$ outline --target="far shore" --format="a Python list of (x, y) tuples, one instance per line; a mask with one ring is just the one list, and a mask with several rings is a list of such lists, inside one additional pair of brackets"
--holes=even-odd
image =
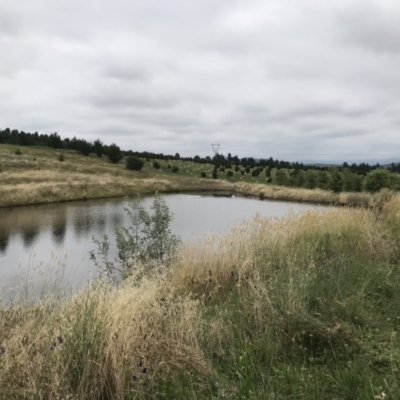
[(163, 164), (161, 168), (155, 169), (149, 159), (141, 171), (131, 171), (126, 168), (124, 162), (113, 164), (104, 157), (89, 156), (85, 157), (72, 151), (43, 148), (27, 147), (16, 153), (16, 146), (2, 144), (0, 148), (0, 207), (10, 207), (107, 198), (112, 198), (160, 193), (193, 192), (222, 193), (233, 195), (254, 197), (267, 200), (289, 201), (329, 205), (364, 207), (380, 207), (393, 196), (393, 192), (386, 190), (373, 194), (365, 192), (349, 193), (335, 193), (327, 190), (298, 188), (274, 185), (266, 182), (265, 176), (251, 177), (249, 173), (241, 181), (237, 180), (201, 178), (200, 174), (207, 170), (207, 177), (211, 176), (211, 165), (206, 167), (195, 163), (176, 161), (176, 166), (179, 166), (179, 173), (174, 173)]
[(192, 192), (243, 196), (269, 200), (311, 203), (327, 205), (346, 206), (379, 207), (392, 197), (392, 193), (388, 191), (372, 194), (363, 192), (359, 193), (335, 193), (318, 189), (303, 189), (245, 182), (233, 183), (226, 181), (208, 179), (179, 177), (175, 178), (141, 177), (137, 172), (135, 177), (115, 176), (108, 174), (98, 175), (79, 173), (67, 173), (59, 171), (26, 171), (18, 174), (18, 178), (11, 173), (7, 183), (0, 186), (0, 208), (9, 207), (77, 201), (153, 194), (157, 192), (162, 193)]

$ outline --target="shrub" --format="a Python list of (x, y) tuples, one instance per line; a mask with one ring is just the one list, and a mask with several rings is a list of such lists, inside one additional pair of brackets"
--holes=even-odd
[(173, 173), (176, 173), (180, 170), (179, 169), (177, 166), (173, 166), (171, 170), (172, 170)]
[(283, 169), (278, 169), (278, 170), (276, 173), (276, 183), (279, 185), (286, 185), (288, 181), (288, 177), (286, 173)]
[(317, 172), (313, 170), (309, 170), (306, 174), (306, 188), (311, 189), (315, 189), (318, 185), (318, 176)]
[[(131, 226), (127, 228), (123, 227), (116, 229), (116, 241), (118, 252), (118, 266), (109, 260), (109, 252), (111, 244), (107, 236), (104, 237), (102, 242), (96, 239), (93, 240), (98, 247), (97, 255), (92, 251), (90, 255), (95, 264), (108, 278), (115, 282), (133, 275), (136, 279), (140, 279), (144, 276), (154, 271), (158, 267), (167, 266), (173, 258), (174, 253), (180, 243), (180, 238), (171, 233), (169, 226), (173, 216), (168, 207), (164, 199), (157, 193), (150, 208), (153, 213), (149, 213), (141, 204), (139, 199), (130, 201), (126, 211), (131, 220)], [(101, 257), (102, 265), (98, 260), (97, 256)]]
[(262, 170), (261, 168), (257, 168), (252, 171), (252, 175), (253, 177), (257, 177), (261, 172)]
[(207, 177), (206, 172), (202, 171), (201, 174), (201, 178), (206, 178)]
[(65, 161), (65, 158), (63, 154), (60, 154), (58, 157), (58, 161), (63, 162)]
[(215, 179), (219, 178), (218, 177), (217, 171), (214, 169), (212, 174), (212, 178)]
[(117, 145), (113, 143), (108, 148), (108, 149), (107, 153), (108, 157), (112, 163), (117, 163), (123, 158), (122, 153), (120, 149)]
[(133, 156), (129, 156), (126, 160), (126, 168), (130, 170), (140, 171), (143, 167), (144, 166), (144, 162), (138, 158)]
[(388, 170), (384, 169), (376, 169), (368, 174), (365, 179), (365, 190), (369, 192), (378, 192), (380, 189), (385, 188), (389, 188), (390, 186), (390, 173)]
[(338, 169), (335, 166), (331, 171), (331, 175), (329, 181), (329, 189), (336, 193), (338, 193), (342, 191), (343, 187), (343, 179), (341, 174)]
[(19, 148), (17, 148), (14, 153), (14, 154), (18, 155), (22, 155), (22, 153)]
[(152, 164), (152, 166), (156, 169), (160, 169), (160, 164), (156, 161), (155, 160)]
[(227, 175), (227, 178), (232, 178), (233, 174), (233, 171), (228, 171), (226, 175)]
[(246, 173), (250, 173), (251, 168), (248, 166), (246, 166), (245, 171)]

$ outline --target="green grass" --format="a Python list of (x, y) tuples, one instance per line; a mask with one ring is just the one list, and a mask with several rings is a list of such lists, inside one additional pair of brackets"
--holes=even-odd
[[(201, 178), (201, 173), (206, 172), (206, 179), (211, 179), (214, 166), (211, 164), (201, 164), (188, 161), (174, 160), (156, 160), (160, 165), (160, 170), (156, 170), (152, 165), (153, 160), (149, 160), (145, 165), (144, 170), (160, 175), (165, 175), (169, 176), (174, 175), (190, 178)], [(231, 169), (225, 169), (225, 173), (218, 169), (218, 176), (217, 180), (222, 180), (236, 183), (237, 182), (256, 183), (267, 184), (266, 180), (265, 169), (256, 177), (252, 177), (251, 171), (242, 175), (240, 171), (235, 172), (235, 166), (233, 165)], [(272, 169), (272, 174), (273, 182), (275, 182), (276, 169)], [(172, 167), (177, 166), (179, 169), (178, 173), (172, 172)], [(227, 171), (232, 171), (233, 173), (232, 177), (227, 177)], [(244, 169), (241, 165), (239, 169)], [(171, 168), (167, 168), (169, 164)]]
[(400, 398), (400, 345), (398, 336), (400, 327), (400, 196), (395, 196), (380, 209), (334, 209), (324, 212), (310, 212), (281, 219), (265, 219), (257, 217), (251, 222), (237, 225), (224, 237), (208, 237), (196, 243), (185, 243), (174, 262), (166, 272), (146, 279), (139, 284), (129, 279), (117, 286), (102, 281), (66, 299), (43, 298), (35, 304), (24, 302), (0, 309), (0, 346), (4, 349), (0, 355), (0, 399), (47, 399), (60, 398), (83, 399), (332, 399), (393, 400)]
[[(0, 207), (49, 203), (64, 201), (84, 200), (100, 198), (135, 196), (142, 194), (148, 194), (174, 192), (209, 192), (250, 196), (265, 199), (370, 207), (380, 207), (395, 194), (388, 189), (372, 194), (364, 192), (360, 193), (346, 192), (340, 193), (319, 189), (292, 188), (276, 184), (276, 169), (271, 170), (272, 182), (266, 183), (265, 170), (255, 177), (249, 173), (242, 176), (238, 171), (231, 178), (227, 178), (226, 173), (218, 172), (218, 179), (209, 179), (213, 166), (178, 160), (166, 161), (156, 160), (162, 168), (154, 169), (152, 159), (146, 162), (142, 171), (131, 171), (126, 169), (123, 161), (114, 165), (105, 157), (99, 158), (93, 155), (86, 157), (73, 151), (57, 150), (45, 147), (20, 147), (21, 154), (16, 154), (16, 146), (0, 145)], [(199, 178), (202, 172), (206, 172), (207, 178)], [(177, 173), (172, 172), (173, 167), (179, 168)], [(64, 160), (60, 161), (62, 155)]]

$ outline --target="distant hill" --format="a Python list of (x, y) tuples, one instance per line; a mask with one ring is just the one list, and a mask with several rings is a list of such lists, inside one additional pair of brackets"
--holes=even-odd
[[(356, 163), (357, 165), (363, 163), (367, 163), (370, 165), (376, 165), (378, 162), (381, 166), (388, 167), (393, 163), (396, 164), (400, 164), (400, 158), (386, 158), (388, 159), (380, 158), (375, 159), (355, 160), (344, 160), (350, 165)], [(334, 161), (330, 160), (326, 161), (317, 160), (304, 160), (302, 164), (309, 165), (319, 166), (323, 167), (326, 166), (343, 165), (344, 161)]]

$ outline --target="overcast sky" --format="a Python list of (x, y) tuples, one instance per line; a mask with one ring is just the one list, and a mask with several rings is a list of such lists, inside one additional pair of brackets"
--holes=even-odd
[(61, 137), (79, 137), (90, 141), (100, 138), (106, 144), (117, 143), (120, 148), (169, 154), (178, 152), (183, 156), (212, 155), (211, 143), (221, 143), (221, 153), (242, 156), (271, 157), (288, 160), (354, 160), (396, 157), (400, 155), (400, 1), (394, 0), (215, 0), (0, 0), (0, 127), (43, 133), (58, 132)]

